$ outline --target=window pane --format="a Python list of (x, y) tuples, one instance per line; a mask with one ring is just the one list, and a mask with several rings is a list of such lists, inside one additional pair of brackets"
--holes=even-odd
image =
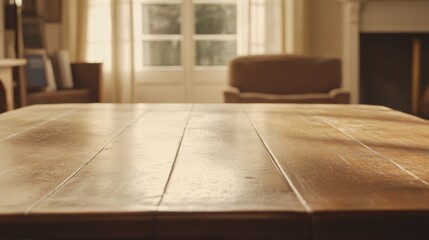
[(142, 18), (143, 24), (143, 34), (180, 34), (180, 4), (143, 4), (143, 14)]
[(195, 34), (236, 34), (236, 5), (232, 4), (195, 4)]
[(196, 41), (196, 66), (222, 66), (226, 65), (230, 59), (236, 55), (236, 41), (217, 41), (205, 40)]
[(181, 66), (180, 55), (180, 41), (174, 41), (176, 40), (171, 41), (167, 40), (168, 41), (143, 41), (143, 66)]

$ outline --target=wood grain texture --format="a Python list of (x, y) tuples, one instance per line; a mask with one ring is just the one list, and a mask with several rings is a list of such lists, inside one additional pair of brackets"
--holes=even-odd
[(34, 106), (0, 115), (0, 239), (107, 239), (351, 239), (429, 239), (429, 177), (428, 160), (429, 125), (427, 121), (382, 107), (343, 105), (329, 105), (259, 104), (237, 105), (138, 104), (134, 105), (93, 104), (89, 105), (64, 105)]
[(2, 114), (0, 120), (0, 144), (7, 139), (39, 126), (47, 124), (56, 119), (66, 116), (66, 115), (78, 110), (78, 107), (75, 105), (64, 105), (60, 107), (58, 106), (47, 106), (27, 107), (12, 111), (7, 112)]
[(428, 162), (429, 147), (428, 143), (429, 135), (429, 122), (410, 115), (395, 111), (388, 111), (387, 113), (379, 112), (375, 112), (370, 115), (374, 118), (370, 121), (363, 119), (356, 113), (351, 110), (344, 110), (342, 118), (326, 116), (320, 118), (321, 120), (342, 132), (377, 154), (386, 160), (391, 162), (425, 184), (429, 186), (429, 173)]
[[(68, 214), (81, 214), (81, 220), (89, 222), (92, 227), (92, 236), (97, 237), (103, 236), (111, 238), (138, 238), (154, 236), (153, 216), (162, 195), (184, 132), (192, 105), (164, 105), (162, 106), (147, 107), (146, 112), (130, 125), (119, 135), (114, 138), (80, 171), (57, 191), (32, 210), (30, 215), (38, 217), (48, 214), (60, 214), (64, 216)], [(113, 224), (110, 228), (111, 222), (101, 224), (96, 220), (107, 214), (112, 221), (122, 223), (117, 226)], [(80, 237), (88, 235), (72, 232), (73, 228), (69, 227), (59, 233)], [(122, 227), (131, 224), (140, 227)]]
[(158, 210), (156, 226), (158, 237), (163, 238), (208, 238), (219, 239), (235, 237), (267, 239), (285, 238), (290, 239), (308, 239), (309, 220), (304, 208), (295, 194), (286, 181), (272, 163), (272, 159), (260, 140), (247, 116), (240, 105), (196, 105), (191, 115), (169, 183)]
[[(347, 128), (348, 122), (357, 119), (362, 121), (359, 130), (374, 124), (380, 116), (379, 128), (387, 121), (401, 121), (401, 116), (417, 130), (423, 122), (403, 115), (398, 115), (389, 109), (364, 106), (360, 107), (333, 106), (313, 105), (304, 106), (294, 105), (253, 105), (246, 108), (262, 138), (284, 173), (290, 178), (297, 190), (303, 197), (310, 210), (313, 220), (313, 239), (422, 239), (429, 236), (429, 189), (427, 184), (389, 159), (332, 125), (327, 119), (344, 119), (342, 126)], [(394, 134), (399, 129), (385, 128), (387, 132)], [(413, 151), (408, 151), (407, 156), (414, 156)], [(388, 143), (388, 135), (383, 142)]]
[[(56, 112), (52, 114), (46, 124), (37, 124), (33, 127), (29, 126), (28, 130), (21, 130), (20, 134), (13, 135), (5, 140), (0, 145), (1, 158), (0, 165), (0, 187), (2, 194), (0, 201), (0, 221), (4, 222), (22, 217), (26, 219), (31, 210), (82, 168), (103, 149), (116, 136), (121, 133), (124, 129), (144, 112), (143, 108), (130, 105), (126, 107), (93, 105), (82, 108), (76, 106), (77, 110), (62, 117), (55, 118)], [(8, 237), (8, 231), (0, 231), (0, 237)], [(2, 230), (8, 230), (8, 224), (1, 224)], [(29, 108), (42, 111), (44, 107), (38, 108)], [(27, 232), (21, 230), (21, 235)]]

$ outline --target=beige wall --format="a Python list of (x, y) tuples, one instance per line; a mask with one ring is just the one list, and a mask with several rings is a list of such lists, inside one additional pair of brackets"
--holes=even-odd
[(306, 19), (306, 25), (307, 31), (306, 35), (307, 39), (307, 53), (313, 55), (335, 57), (342, 57), (342, 12), (341, 3), (337, 0), (307, 0)]

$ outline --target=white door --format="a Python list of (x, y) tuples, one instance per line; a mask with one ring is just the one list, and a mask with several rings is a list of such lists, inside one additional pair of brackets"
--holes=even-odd
[(222, 92), (227, 85), (227, 63), (232, 57), (237, 55), (237, 38), (238, 34), (237, 23), (240, 13), (236, 0), (139, 0), (134, 3), (134, 8), (135, 64), (136, 77), (135, 96), (137, 102), (223, 102)]

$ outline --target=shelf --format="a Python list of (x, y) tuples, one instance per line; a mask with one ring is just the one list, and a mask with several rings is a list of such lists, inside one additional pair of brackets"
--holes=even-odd
[(0, 67), (11, 67), (24, 66), (26, 63), (27, 62), (26, 59), (0, 59)]

